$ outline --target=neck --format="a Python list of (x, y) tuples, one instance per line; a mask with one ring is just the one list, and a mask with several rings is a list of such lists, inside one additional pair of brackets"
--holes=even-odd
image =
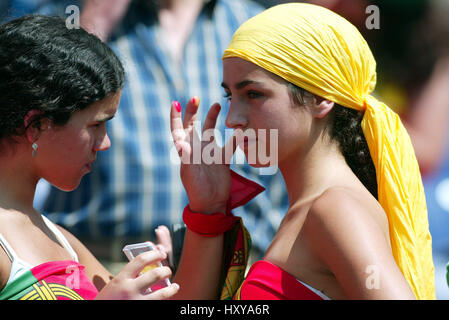
[(167, 0), (162, 3), (159, 13), (159, 17), (162, 27), (177, 30), (182, 30), (186, 24), (191, 24), (195, 21), (199, 14), (204, 4), (204, 0)]
[(31, 165), (28, 158), (22, 157), (18, 150), (4, 152), (0, 158), (0, 208), (8, 210), (15, 210), (26, 213), (27, 212), (34, 212), (33, 203), (36, 186), (39, 179), (38, 177), (32, 174)]
[(279, 168), (285, 181), (289, 199), (289, 205), (290, 209), (296, 203), (309, 200), (314, 198), (322, 193), (331, 186), (342, 182), (342, 173), (346, 173), (350, 169), (347, 164), (336, 143), (320, 141), (322, 142), (317, 142), (304, 153), (299, 151), (280, 163)]
[(165, 38), (167, 39), (166, 44), (172, 55), (176, 61), (179, 61), (183, 51), (184, 46), (197, 19), (202, 9), (204, 2), (203, 0), (167, 0), (162, 3), (159, 13), (159, 19), (161, 27), (165, 34)]

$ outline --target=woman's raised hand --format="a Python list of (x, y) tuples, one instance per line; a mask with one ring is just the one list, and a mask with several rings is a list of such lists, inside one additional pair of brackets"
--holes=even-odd
[(172, 103), (171, 110), (171, 129), (175, 147), (181, 160), (181, 179), (188, 196), (190, 209), (195, 212), (208, 213), (225, 212), (231, 185), (231, 181), (229, 164), (235, 149), (234, 137), (232, 137), (222, 149), (216, 143), (213, 132), (221, 107), (218, 103), (212, 105), (208, 113), (203, 126), (201, 140), (195, 129), (195, 123), (199, 102), (199, 97), (193, 97), (188, 103), (186, 107), (184, 119), (182, 119), (180, 103), (176, 101)]

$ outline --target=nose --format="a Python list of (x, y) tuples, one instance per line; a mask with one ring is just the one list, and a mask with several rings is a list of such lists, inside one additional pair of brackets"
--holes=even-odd
[(248, 126), (248, 117), (246, 109), (243, 106), (233, 102), (231, 102), (225, 123), (227, 127), (235, 129), (240, 128), (242, 129)]
[(94, 151), (104, 151), (109, 149), (111, 145), (111, 142), (109, 138), (107, 133), (105, 133), (105, 135), (98, 139), (96, 141), (94, 145)]

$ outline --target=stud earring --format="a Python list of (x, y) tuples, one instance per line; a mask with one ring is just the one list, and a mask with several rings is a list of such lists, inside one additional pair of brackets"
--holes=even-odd
[(37, 143), (34, 142), (32, 145), (32, 150), (33, 148), (32, 152), (32, 156), (35, 157), (36, 157), (36, 155), (38, 147)]

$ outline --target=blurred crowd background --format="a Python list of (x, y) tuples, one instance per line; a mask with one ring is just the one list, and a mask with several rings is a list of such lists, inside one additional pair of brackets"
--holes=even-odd
[[(378, 98), (400, 114), (412, 140), (421, 169), (426, 194), (429, 217), (429, 226), (432, 235), (437, 299), (449, 299), (449, 291), (446, 279), (446, 266), (449, 261), (449, 16), (449, 0), (314, 0), (309, 2), (325, 6), (343, 16), (356, 25), (371, 47), (377, 62), (377, 86), (374, 93)], [(0, 22), (29, 13), (37, 12), (64, 16), (67, 5), (74, 4), (82, 7), (89, 1), (94, 2), (99, 0), (72, 1), (32, 0), (0, 0)], [(267, 220), (270, 225), (270, 229), (259, 230), (261, 224), (254, 222), (249, 223), (250, 232), (254, 234), (253, 241), (256, 254), (263, 252), (282, 216), (282, 207), (286, 202), (286, 196), (281, 190), (270, 194), (270, 198), (277, 197), (278, 213), (276, 217), (259, 214), (252, 215), (251, 219)], [(117, 263), (123, 263), (124, 255), (105, 254), (103, 249), (94, 245), (99, 236), (92, 235), (92, 242), (90, 246), (86, 235), (76, 226), (66, 223), (65, 227), (82, 239), (86, 239), (91, 250), (110, 263), (111, 268)], [(36, 206), (45, 208), (45, 204), (53, 195), (44, 183), (36, 196)], [(292, 1), (257, 0), (252, 7), (261, 9), (278, 4)], [(262, 183), (274, 188), (279, 181), (275, 179), (260, 178)], [(107, 240), (104, 246), (120, 253), (122, 242), (117, 247)], [(110, 41), (114, 49), (115, 34), (111, 30), (111, 37), (105, 36), (105, 41)], [(171, 226), (175, 241), (182, 236)], [(141, 232), (143, 237), (150, 238), (154, 236), (146, 230)], [(154, 0), (130, 0), (135, 3), (147, 2), (158, 3)], [(62, 220), (57, 218), (57, 213), (48, 216), (60, 224)], [(154, 230), (163, 220), (158, 220), (153, 227)], [(133, 234), (128, 241), (137, 241)], [(110, 1), (111, 6), (121, 1)], [(245, 5), (252, 2), (244, 0)], [(253, 210), (250, 206), (245, 210)], [(147, 211), (146, 215), (154, 214)], [(242, 0), (231, 0), (237, 2)]]

